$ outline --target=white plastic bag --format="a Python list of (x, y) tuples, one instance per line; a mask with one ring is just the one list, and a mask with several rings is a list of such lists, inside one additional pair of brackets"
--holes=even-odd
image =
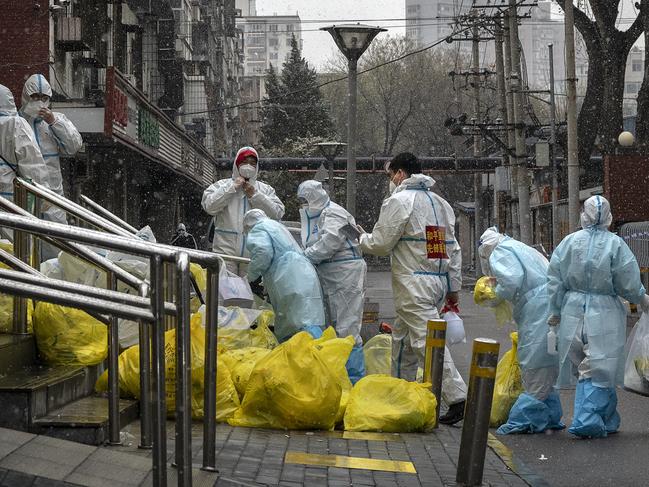
[(629, 336), (627, 343), (627, 347), (628, 351), (625, 365), (624, 382), (625, 388), (644, 395), (649, 395), (649, 315), (643, 313)]
[(229, 271), (223, 266), (219, 278), (219, 294), (221, 299), (225, 305), (237, 305), (243, 307), (251, 307), (254, 301), (252, 290), (247, 280)]
[(446, 345), (452, 345), (460, 343), (466, 343), (466, 336), (463, 321), (459, 315), (452, 311), (447, 311), (442, 318), (447, 322), (446, 339)]

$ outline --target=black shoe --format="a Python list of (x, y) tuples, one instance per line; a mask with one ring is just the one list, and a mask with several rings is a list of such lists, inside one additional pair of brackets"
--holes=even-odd
[(463, 419), (464, 417), (465, 401), (451, 405), (445, 415), (439, 417), (439, 423), (448, 425), (452, 425), (457, 423)]

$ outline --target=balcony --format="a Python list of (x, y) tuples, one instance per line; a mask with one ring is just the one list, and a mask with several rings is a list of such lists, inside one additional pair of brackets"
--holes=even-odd
[(85, 31), (81, 17), (61, 17), (57, 19), (56, 38), (56, 45), (65, 51), (70, 52), (91, 50), (92, 46), (92, 40), (90, 36), (84, 36)]

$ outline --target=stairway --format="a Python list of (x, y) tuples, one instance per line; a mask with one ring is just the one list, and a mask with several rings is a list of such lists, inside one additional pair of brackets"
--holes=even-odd
[[(108, 421), (107, 399), (94, 395), (94, 383), (103, 370), (103, 365), (86, 367), (82, 366), (50, 366), (39, 362), (33, 335), (20, 335), (0, 334), (0, 418), (0, 427), (3, 427), (56, 437), (88, 444), (97, 445), (104, 443), (108, 437), (107, 433)], [(138, 403), (134, 401), (120, 400), (120, 424), (126, 424), (138, 417)]]

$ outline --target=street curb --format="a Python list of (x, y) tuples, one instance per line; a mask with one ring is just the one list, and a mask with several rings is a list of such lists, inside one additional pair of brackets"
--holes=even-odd
[(505, 464), (509, 469), (529, 485), (533, 487), (551, 487), (550, 484), (537, 474), (533, 472), (521, 461), (517, 458), (512, 450), (501, 442), (491, 433), (488, 434), (488, 445), (494, 452)]

